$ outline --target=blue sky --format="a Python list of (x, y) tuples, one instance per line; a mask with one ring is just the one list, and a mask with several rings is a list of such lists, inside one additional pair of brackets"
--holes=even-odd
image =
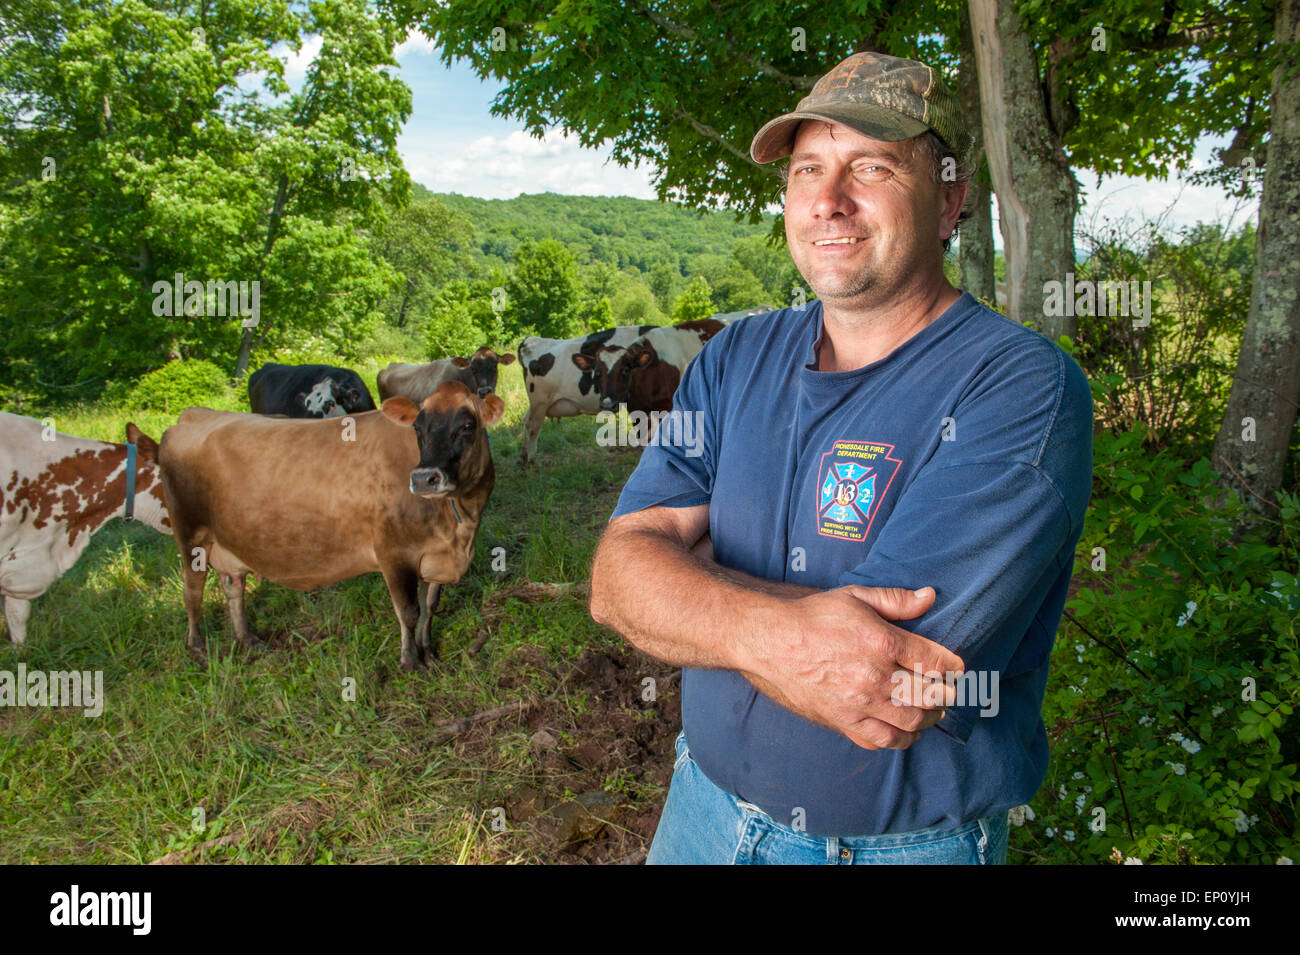
[[(413, 32), (397, 51), (400, 75), (412, 90), (413, 111), (399, 139), (399, 149), (412, 179), (437, 192), (452, 192), (488, 198), (512, 198), (522, 193), (546, 192), (655, 198), (649, 167), (623, 168), (609, 159), (609, 149), (586, 149), (554, 130), (541, 141), (526, 135), (520, 122), (493, 117), (488, 110), (500, 84), (480, 81), (463, 63), (445, 67), (428, 40)], [(1198, 220), (1242, 222), (1257, 216), (1257, 204), (1242, 205), (1219, 190), (1171, 179), (1163, 182), (1117, 177), (1098, 178), (1086, 173), (1080, 175), (1085, 199), (1075, 225), (1081, 230), (1096, 230), (1103, 222), (1127, 219), (1134, 227), (1142, 220), (1163, 216), (1168, 230), (1191, 225)], [(296, 86), (319, 47), (318, 40), (309, 40), (298, 55), (288, 55), (287, 79)], [(1193, 158), (1199, 169), (1212, 163), (1212, 148), (1226, 144), (1225, 140), (1208, 138), (1199, 144)]]

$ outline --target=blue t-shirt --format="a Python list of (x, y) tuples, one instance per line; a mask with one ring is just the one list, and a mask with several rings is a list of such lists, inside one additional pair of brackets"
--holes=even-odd
[(700, 435), (667, 421), (623, 489), (613, 517), (650, 507), (707, 505), (715, 561), (760, 578), (828, 589), (849, 584), (936, 589), (935, 605), (924, 616), (895, 624), (948, 647), (998, 692), (983, 701), (973, 692), (906, 750), (869, 750), (778, 705), (734, 671), (685, 669), (682, 690), (683, 725), (695, 761), (715, 784), (787, 825), (802, 821), (810, 835), (870, 835), (955, 826), (1028, 802), (1045, 777), (1049, 752), (1041, 711), (1052, 644), (1061, 616), (1092, 482), (1092, 411), (1089, 385), (1080, 367), (1054, 343), (963, 295), (949, 309), (883, 359), (848, 372), (815, 371), (822, 316), (821, 301), (743, 319), (719, 332), (687, 368), (674, 398), (674, 412), (695, 413)]

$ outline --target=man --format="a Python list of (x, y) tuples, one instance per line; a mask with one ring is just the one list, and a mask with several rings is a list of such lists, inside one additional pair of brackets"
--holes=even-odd
[(675, 396), (675, 411), (695, 415), (700, 440), (692, 456), (669, 433), (647, 448), (625, 488), (592, 565), (592, 615), (650, 654), (682, 666), (683, 731), (670, 790), (648, 861), (652, 863), (881, 862), (991, 863), (1005, 861), (1008, 809), (1029, 801), (1047, 772), (1047, 739), (1041, 716), (1049, 654), (1064, 603), (1091, 482), (1091, 401), (1084, 373), (1056, 345), (961, 294), (944, 279), (942, 257), (965, 203), (970, 141), (954, 98), (925, 64), (866, 52), (851, 56), (820, 80), (796, 110), (763, 126), (750, 148), (758, 163), (790, 155), (784, 221), (791, 255), (819, 301), (735, 322), (710, 341), (687, 370)]

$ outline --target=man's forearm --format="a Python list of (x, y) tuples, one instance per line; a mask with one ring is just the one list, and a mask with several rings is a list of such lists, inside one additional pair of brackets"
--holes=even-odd
[(778, 626), (784, 602), (816, 592), (815, 588), (765, 580), (726, 568), (701, 554), (689, 552), (677, 543), (652, 530), (630, 529), (607, 533), (596, 553), (592, 573), (592, 616), (599, 623), (611, 627), (644, 652), (679, 666), (744, 670), (746, 648)]

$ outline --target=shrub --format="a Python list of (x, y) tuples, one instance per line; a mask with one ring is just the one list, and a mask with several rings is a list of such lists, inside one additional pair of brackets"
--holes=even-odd
[(181, 359), (172, 361), (140, 378), (125, 396), (124, 404), (131, 408), (177, 413), (190, 406), (220, 404), (228, 400), (230, 389), (226, 372), (209, 361), (194, 359)]
[(1298, 734), (1288, 729), (1300, 700), (1300, 654), (1297, 650), (1300, 592), (1296, 542), (1300, 527), (1300, 500), (1284, 494), (1269, 536), (1238, 536), (1235, 498), (1216, 509), (1220, 491), (1207, 459), (1188, 464), (1169, 451), (1148, 452), (1150, 435), (1140, 429), (1095, 437), (1094, 495), (1076, 562), (1077, 593), (1068, 604), (1054, 652), (1044, 711), (1053, 753), (1047, 781), (1032, 804), (1034, 821), (1013, 837), (1017, 846), (1052, 862), (1098, 863), (1124, 855), (1149, 862), (1274, 864), (1280, 856), (1300, 860), (1295, 807)]

